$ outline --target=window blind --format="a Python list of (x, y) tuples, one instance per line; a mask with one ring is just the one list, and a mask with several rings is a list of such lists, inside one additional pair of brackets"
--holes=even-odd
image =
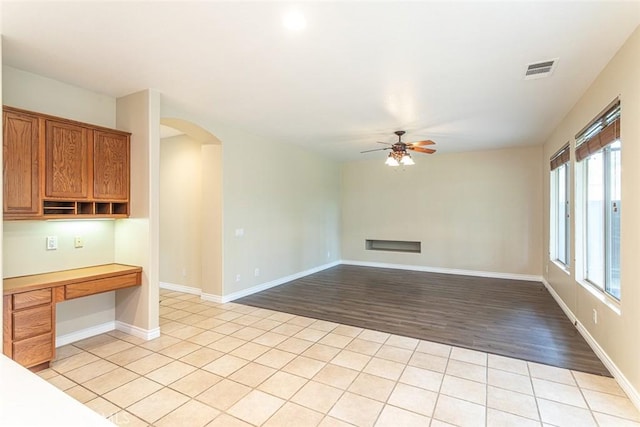
[(576, 160), (580, 161), (610, 144), (620, 138), (620, 101), (616, 100), (599, 116), (590, 123), (580, 132), (576, 136)]
[(570, 147), (568, 142), (567, 144), (551, 157), (550, 162), (550, 170), (552, 171), (569, 162), (570, 158)]

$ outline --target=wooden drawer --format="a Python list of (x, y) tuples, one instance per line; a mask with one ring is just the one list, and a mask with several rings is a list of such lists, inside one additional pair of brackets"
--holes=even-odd
[(13, 313), (13, 340), (16, 341), (25, 339), (44, 334), (52, 331), (52, 305), (45, 305), (47, 306), (38, 307), (27, 310), (18, 311)]
[(42, 335), (13, 343), (13, 360), (26, 367), (34, 366), (49, 361), (53, 358), (53, 347), (52, 333)]
[(140, 273), (131, 273), (128, 274), (105, 278), (87, 281), (80, 283), (66, 285), (65, 290), (65, 299), (71, 299), (95, 294), (119, 289), (133, 286), (140, 285)]
[(39, 305), (51, 303), (51, 289), (42, 289), (28, 292), (18, 293), (13, 295), (13, 310), (19, 310)]
[(12, 335), (13, 331), (12, 326), (12, 312), (11, 308), (12, 296), (10, 295), (4, 295), (3, 300), (3, 354), (9, 357), (12, 357)]

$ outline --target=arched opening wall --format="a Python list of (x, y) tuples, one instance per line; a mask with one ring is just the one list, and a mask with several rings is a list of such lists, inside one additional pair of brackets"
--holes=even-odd
[(198, 294), (222, 295), (222, 145), (217, 137), (193, 122), (175, 118), (161, 118), (161, 125), (176, 131), (160, 140), (160, 281), (162, 287)]

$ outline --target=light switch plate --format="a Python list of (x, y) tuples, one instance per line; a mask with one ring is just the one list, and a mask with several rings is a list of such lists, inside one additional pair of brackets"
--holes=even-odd
[(81, 236), (76, 236), (74, 239), (74, 247), (77, 248), (82, 248), (84, 245), (83, 237)]
[(56, 236), (47, 236), (46, 239), (46, 249), (49, 250), (57, 250), (58, 246), (58, 237)]

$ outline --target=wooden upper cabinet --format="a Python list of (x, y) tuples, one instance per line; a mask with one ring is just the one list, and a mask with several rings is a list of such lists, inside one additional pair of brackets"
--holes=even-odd
[(84, 199), (88, 197), (89, 181), (89, 162), (90, 158), (88, 130), (78, 125), (46, 119), (45, 158), (45, 197), (52, 198), (61, 198)]
[(40, 157), (39, 140), (39, 124), (37, 116), (22, 112), (5, 109), (3, 113), (3, 177), (4, 181), (3, 200), (3, 213), (5, 217), (18, 216), (29, 217), (41, 214), (39, 161)]
[(130, 133), (5, 106), (3, 110), (4, 133), (3, 143), (3, 214), (4, 219), (88, 218), (95, 217), (122, 218), (129, 216), (130, 172)]
[(129, 136), (126, 134), (95, 130), (93, 136), (93, 195), (95, 199), (116, 200), (128, 200), (129, 196)]

